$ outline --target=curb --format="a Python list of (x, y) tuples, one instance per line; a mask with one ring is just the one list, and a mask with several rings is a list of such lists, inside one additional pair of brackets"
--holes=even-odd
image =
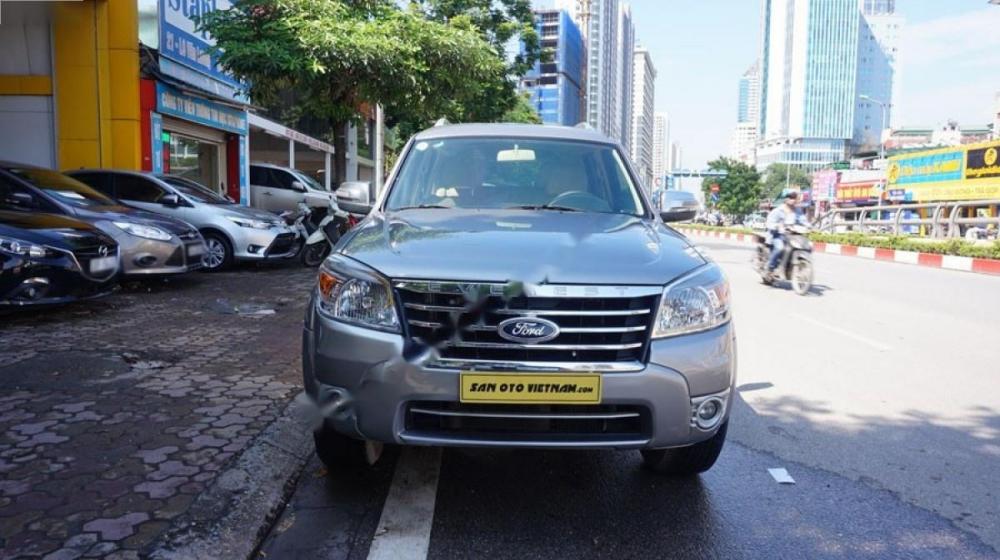
[(286, 407), (279, 418), (266, 428), (229, 468), (218, 475), (212, 484), (195, 500), (190, 509), (177, 519), (167, 532), (149, 546), (144, 557), (160, 560), (172, 560), (204, 558), (250, 558), (281, 511), (313, 449), (308, 411), (310, 406), (301, 392)]
[[(902, 263), (934, 268), (954, 270), (984, 274), (1000, 275), (1000, 260), (947, 255), (880, 248), (853, 246), (822, 242), (813, 242), (814, 252), (857, 257), (880, 261)], [(676, 228), (685, 235), (690, 236), (712, 237), (733, 240), (744, 243), (753, 243), (753, 235), (749, 234), (684, 228)]]

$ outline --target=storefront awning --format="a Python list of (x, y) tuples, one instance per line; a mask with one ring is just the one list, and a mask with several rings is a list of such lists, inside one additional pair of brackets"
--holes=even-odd
[(251, 113), (249, 116), (249, 127), (259, 129), (274, 136), (291, 140), (305, 145), (317, 151), (330, 153), (334, 153), (334, 147), (327, 143), (255, 114)]

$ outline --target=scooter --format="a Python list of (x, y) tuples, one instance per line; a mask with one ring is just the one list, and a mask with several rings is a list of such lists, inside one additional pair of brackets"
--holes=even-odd
[(350, 214), (338, 207), (332, 198), (329, 203), (329, 210), (313, 231), (307, 237), (301, 252), (301, 261), (305, 266), (314, 267), (319, 266), (330, 253), (341, 237), (345, 233), (353, 226)]
[(296, 253), (288, 258), (300, 257), (305, 246), (307, 238), (317, 227), (313, 220), (313, 209), (304, 202), (298, 202), (298, 211), (283, 211), (279, 215), (285, 222), (296, 234), (296, 244), (298, 245)]
[(773, 285), (775, 281), (781, 279), (790, 282), (793, 290), (799, 295), (808, 294), (813, 282), (812, 244), (807, 235), (810, 229), (801, 225), (791, 225), (786, 230), (786, 243), (778, 265), (774, 272), (768, 272), (767, 267), (771, 246), (768, 234), (753, 233), (757, 244), (753, 265), (755, 269), (761, 276), (763, 284)]

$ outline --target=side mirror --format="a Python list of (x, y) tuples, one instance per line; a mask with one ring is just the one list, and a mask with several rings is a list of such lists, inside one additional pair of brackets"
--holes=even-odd
[(293, 181), (291, 184), (291, 188), (296, 191), (300, 192), (304, 192), (306, 191), (306, 187), (302, 182), (298, 181)]
[(677, 209), (675, 210), (665, 210), (660, 212), (660, 216), (663, 221), (668, 223), (692, 220), (696, 216), (697, 212), (696, 210), (684, 209)]
[(171, 193), (165, 195), (160, 199), (160, 203), (166, 206), (173, 207), (177, 207), (181, 205), (181, 201), (180, 197), (176, 194)]
[(370, 183), (361, 181), (342, 182), (335, 192), (338, 201), (357, 202), (363, 202), (368, 203), (372, 201), (371, 192), (371, 187)]
[(33, 209), (37, 207), (37, 203), (34, 197), (30, 193), (16, 192), (11, 194), (7, 199), (7, 203), (13, 206), (28, 209)]

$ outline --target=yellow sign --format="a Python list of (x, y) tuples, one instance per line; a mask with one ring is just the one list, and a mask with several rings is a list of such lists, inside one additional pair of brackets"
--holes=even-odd
[(970, 180), (960, 182), (932, 183), (908, 186), (908, 190), (912, 191), (914, 199), (920, 201), (950, 201), (995, 199), (1000, 198), (1000, 181), (978, 183)]
[(902, 154), (891, 158), (887, 172), (887, 181), (892, 188), (910, 191), (913, 200), (921, 202), (995, 199), (1000, 197), (1000, 142), (995, 141)]
[(987, 166), (993, 166), (996, 164), (998, 157), (997, 148), (991, 147), (985, 151), (984, 157), (984, 161)]
[(538, 375), (534, 374), (462, 372), (460, 376), (460, 401), (464, 403), (523, 404), (597, 404), (601, 402), (602, 377), (597, 374), (556, 374)]

